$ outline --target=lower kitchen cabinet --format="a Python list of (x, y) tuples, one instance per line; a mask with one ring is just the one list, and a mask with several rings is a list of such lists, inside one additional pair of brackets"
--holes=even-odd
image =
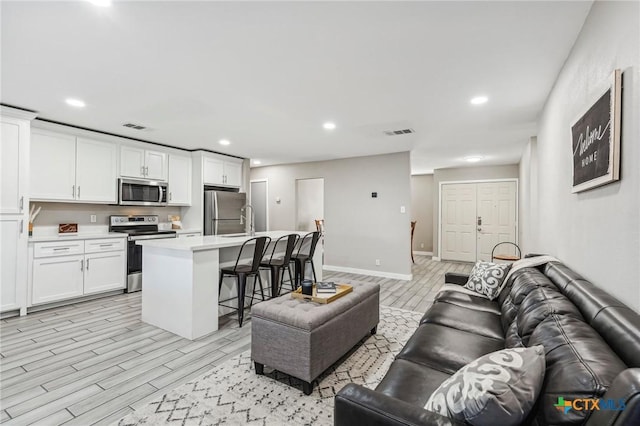
[(19, 217), (0, 217), (0, 253), (2, 254), (0, 258), (0, 312), (4, 312), (24, 308), (26, 300), (27, 240), (25, 229), (25, 221)]
[(79, 296), (83, 296), (83, 273), (84, 255), (73, 255), (71, 256), (62, 256), (34, 259), (33, 264), (33, 285), (32, 300), (33, 304), (38, 304), (47, 303)]
[(30, 259), (31, 275), (30, 280), (31, 296), (30, 305), (36, 305), (60, 301), (103, 292), (124, 289), (126, 285), (126, 268), (125, 241), (121, 238), (105, 238), (84, 240), (39, 242), (33, 244), (33, 248), (30, 252)]
[(123, 266), (126, 262), (124, 252), (112, 252), (108, 253), (103, 253), (89, 254), (85, 255), (84, 282), (84, 294), (91, 294), (105, 291), (121, 289), (124, 288), (123, 275)]

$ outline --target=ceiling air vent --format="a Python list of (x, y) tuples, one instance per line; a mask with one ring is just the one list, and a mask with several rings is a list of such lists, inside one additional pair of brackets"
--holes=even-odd
[(137, 130), (143, 130), (147, 129), (147, 127), (140, 125), (132, 123), (124, 123), (123, 126), (129, 128)]
[(382, 132), (386, 135), (389, 136), (394, 136), (408, 134), (415, 133), (415, 131), (413, 129), (409, 128), (405, 129), (397, 130), (389, 130)]

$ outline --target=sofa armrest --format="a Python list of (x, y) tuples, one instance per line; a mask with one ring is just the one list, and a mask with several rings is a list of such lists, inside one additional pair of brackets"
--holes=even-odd
[(455, 273), (451, 272), (447, 272), (446, 274), (445, 272), (445, 283), (455, 284), (462, 285), (464, 286), (467, 282), (469, 278), (468, 274)]
[(448, 426), (464, 424), (410, 404), (356, 384), (347, 384), (335, 397), (334, 416), (334, 426), (366, 425), (371, 426), (394, 425), (427, 425)]
[[(615, 379), (601, 399), (607, 401), (613, 401), (615, 406), (613, 410), (601, 410), (593, 411), (586, 424), (590, 426), (602, 425), (627, 426), (637, 425), (640, 418), (640, 368), (630, 368), (620, 373)], [(624, 402), (624, 409), (618, 412), (615, 408), (621, 409)]]

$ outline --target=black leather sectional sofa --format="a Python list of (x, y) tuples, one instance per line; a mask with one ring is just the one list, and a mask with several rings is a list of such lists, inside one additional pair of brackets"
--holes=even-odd
[[(546, 372), (542, 391), (525, 424), (536, 425), (608, 425), (640, 426), (640, 316), (620, 301), (559, 262), (551, 262), (536, 268), (527, 268), (514, 272), (496, 302), (450, 289), (441, 291), (422, 319), (418, 328), (394, 361), (381, 383), (373, 390), (354, 384), (347, 385), (335, 397), (335, 425), (440, 425), (461, 424), (422, 408), (433, 392), (446, 379), (463, 366), (482, 355), (507, 347), (543, 345), (545, 349)], [(624, 410), (570, 410), (566, 413), (554, 407), (560, 397), (569, 400), (583, 398), (600, 398), (613, 401), (613, 406)], [(446, 274), (445, 282), (464, 285), (469, 277), (459, 274)]]

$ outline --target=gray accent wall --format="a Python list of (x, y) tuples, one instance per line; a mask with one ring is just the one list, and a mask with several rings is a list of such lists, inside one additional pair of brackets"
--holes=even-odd
[(439, 219), (440, 182), (462, 181), (485, 180), (515, 178), (519, 178), (519, 165), (500, 165), (496, 166), (466, 167), (438, 169), (434, 170), (434, 202), (433, 209), (434, 213), (433, 236), (433, 247), (434, 256), (438, 257), (438, 242), (440, 226)]
[[(271, 230), (294, 230), (296, 223), (296, 179), (324, 178), (325, 244), (325, 254), (324, 261), (326, 265), (367, 270), (390, 274), (411, 275), (410, 244), (411, 196), (410, 184), (410, 158), (408, 152), (351, 158), (328, 161), (302, 163), (251, 168), (251, 180), (268, 179), (269, 193), (269, 221)], [(400, 206), (405, 206), (406, 212), (400, 213)], [(377, 198), (372, 198), (371, 192), (377, 192)], [(380, 259), (380, 266), (375, 265), (375, 259)]]
[[(523, 187), (530, 189), (532, 200), (527, 207), (532, 213), (524, 238), (525, 250), (548, 253), (555, 256), (586, 278), (640, 312), (640, 168), (638, 162), (640, 155), (640, 2), (613, 2), (595, 1), (581, 31), (547, 99), (540, 118), (536, 144), (530, 144), (522, 158), (522, 169), (538, 169), (538, 173), (523, 174)], [(572, 181), (572, 159), (570, 131), (571, 122), (588, 108), (592, 88), (607, 80), (614, 69), (622, 69), (622, 116), (620, 181), (577, 194), (571, 193)]]
[(412, 220), (417, 221), (414, 236), (413, 249), (416, 251), (429, 252), (433, 252), (433, 226), (434, 178), (432, 174), (427, 174), (423, 175), (415, 175), (411, 176), (411, 204)]

